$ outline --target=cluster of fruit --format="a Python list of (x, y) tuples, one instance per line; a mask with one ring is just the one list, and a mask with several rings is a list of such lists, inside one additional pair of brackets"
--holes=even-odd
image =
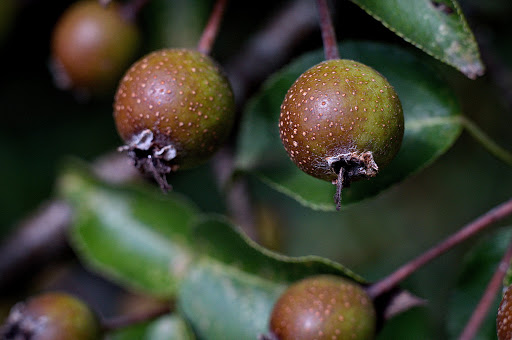
[[(119, 149), (128, 153), (142, 173), (151, 175), (163, 190), (168, 190), (167, 175), (171, 172), (195, 166), (209, 159), (227, 141), (235, 121), (235, 104), (232, 89), (220, 66), (208, 55), (192, 49), (163, 49), (149, 54), (134, 63), (120, 80), (114, 100), (114, 117), (118, 132), (126, 144)], [(401, 144), (404, 128), (403, 113), (397, 94), (385, 78), (372, 68), (351, 60), (331, 59), (314, 66), (299, 77), (285, 96), (278, 125), (282, 142), (292, 161), (305, 173), (337, 185), (336, 204), (340, 205), (342, 187), (355, 180), (373, 177), (394, 158)], [(76, 90), (94, 92), (107, 88), (116, 82), (134, 56), (139, 38), (135, 25), (122, 15), (118, 7), (112, 4), (105, 8), (96, 1), (84, 1), (72, 6), (56, 27), (53, 42), (53, 62), (58, 85)], [(276, 303), (270, 322), (271, 333), (263, 338), (292, 339), (370, 339), (374, 337), (376, 316), (372, 301), (360, 285), (337, 276), (320, 276), (306, 279), (291, 286)], [(22, 334), (32, 339), (58, 339), (62, 332), (74, 339), (96, 339), (99, 335), (98, 319), (80, 302), (63, 294), (47, 294), (15, 307), (4, 328), (5, 338), (10, 339)]]

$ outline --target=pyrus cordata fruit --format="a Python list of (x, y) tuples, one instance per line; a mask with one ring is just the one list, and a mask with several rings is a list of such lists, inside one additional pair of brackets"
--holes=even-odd
[(306, 278), (293, 284), (285, 290), (274, 305), (270, 321), (270, 335), (265, 336), (261, 339), (292, 340), (332, 339), (343, 340), (370, 340), (375, 337), (376, 319), (376, 314), (372, 300), (360, 285), (348, 279), (339, 276), (329, 275), (319, 275)]
[(85, 96), (105, 94), (113, 90), (125, 70), (134, 59), (140, 40), (138, 29), (134, 22), (124, 17), (119, 4), (114, 2), (104, 7), (96, 0), (82, 0), (72, 4), (63, 14), (56, 24), (52, 35), (51, 48), (51, 64), (52, 72), (56, 85), (61, 88)]
[(138, 61), (129, 69), (119, 84), (114, 103), (114, 117), (118, 132), (126, 144), (121, 150), (125, 150), (134, 161), (136, 166), (144, 173), (152, 175), (164, 190), (170, 189), (165, 176), (172, 171), (193, 167), (206, 161), (216, 152), (229, 136), (234, 120), (234, 111), (235, 107), (233, 93), (227, 78), (214, 60), (199, 51), (187, 49), (163, 49), (149, 54)]
[(0, 327), (0, 339), (7, 340), (67, 340), (71, 339), (76, 340), (96, 340), (101, 339), (101, 326), (97, 315), (82, 301), (73, 296), (66, 293), (56, 292), (47, 292), (30, 298), (26, 301), (17, 303), (11, 310), (5, 324)]
[(343, 59), (332, 59), (317, 64), (302, 74), (289, 89), (282, 104), (279, 122), (280, 136), (283, 144), (292, 161), (304, 172), (319, 179), (330, 181), (337, 186), (335, 198), (338, 210), (340, 207), (341, 189), (350, 185), (352, 181), (373, 177), (395, 157), (401, 145), (404, 131), (404, 120), (401, 103), (396, 92), (388, 81), (374, 69), (359, 62)]

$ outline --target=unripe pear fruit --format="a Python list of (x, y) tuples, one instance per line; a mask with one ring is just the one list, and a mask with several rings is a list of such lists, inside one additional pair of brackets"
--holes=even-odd
[(101, 329), (99, 321), (95, 313), (85, 304), (73, 296), (63, 293), (51, 292), (53, 293), (45, 293), (31, 298), (25, 302), (20, 302), (13, 307), (7, 320), (0, 330), (0, 338), (7, 340), (67, 340), (71, 339), (76, 340), (95, 340), (100, 339), (101, 333)]
[(183, 49), (164, 49), (149, 54), (137, 62), (129, 69), (120, 83), (115, 97), (114, 116), (118, 132), (126, 144), (123, 148), (135, 161), (135, 165), (144, 173), (151, 174), (165, 191), (169, 188), (165, 176), (172, 171), (189, 168), (205, 162), (221, 147), (229, 135), (234, 121), (234, 98), (229, 82), (217, 64), (208, 56), (195, 50)]
[(496, 321), (497, 331), (497, 335), (499, 340), (508, 340), (512, 339), (512, 290), (509, 285), (506, 289), (501, 302), (498, 309), (497, 317)]
[(373, 68), (352, 60), (340, 59), (330, 59), (314, 66), (302, 74), (288, 91), (282, 104), (279, 125), (281, 140), (292, 161), (304, 172), (319, 179), (330, 181), (338, 187), (335, 198), (338, 210), (340, 208), (341, 190), (343, 186), (347, 187), (354, 180), (373, 177), (395, 157), (401, 145), (404, 131), (404, 120), (401, 103), (396, 92), (387, 80)]
[(57, 23), (53, 32), (51, 49), (52, 55), (52, 69), (55, 81), (60, 88), (69, 89), (88, 94), (99, 94), (113, 89), (130, 63), (134, 58), (139, 42), (139, 32), (135, 24), (121, 15), (120, 6), (114, 2), (104, 7), (96, 0), (81, 0), (70, 6), (64, 13)]
[(270, 325), (271, 335), (268, 339), (289, 340), (331, 339), (344, 340), (369, 340), (374, 338), (376, 325), (376, 314), (372, 301), (361, 286), (354, 282), (342, 277), (331, 275), (320, 275), (307, 278), (292, 284), (280, 297), (274, 306), (271, 316)]

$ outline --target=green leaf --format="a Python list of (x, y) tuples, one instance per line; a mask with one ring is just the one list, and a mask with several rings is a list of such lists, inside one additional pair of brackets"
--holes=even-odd
[(363, 279), (337, 263), (314, 256), (298, 257), (293, 258), (274, 253), (260, 247), (248, 239), (223, 218), (211, 216), (201, 221), (194, 230), (197, 251), (203, 254), (202, 260), (196, 262), (181, 285), (178, 297), (179, 309), (191, 325), (200, 339), (214, 340), (218, 339), (227, 340), (256, 339), (258, 335), (268, 332), (268, 324), (274, 303), (286, 287), (291, 283), (308, 276), (320, 274), (330, 274), (344, 276), (362, 284), (366, 283)]
[(190, 328), (180, 315), (175, 314), (163, 316), (153, 321), (134, 325), (112, 333), (107, 338), (107, 340), (138, 340), (142, 339), (157, 340), (194, 340), (195, 336)]
[(484, 73), (484, 67), (480, 59), (477, 43), (456, 0), (394, 0), (390, 1), (372, 0), (351, 0), (398, 35), (436, 58), (456, 68), (469, 77), (473, 79)]
[[(373, 179), (355, 182), (350, 187), (343, 190), (342, 207), (373, 196), (430, 164), (448, 149), (458, 137), (462, 129), (460, 121), (460, 108), (453, 93), (447, 86), (422, 59), (404, 49), (382, 44), (362, 42), (340, 44), (340, 52), (343, 58), (353, 59), (369, 65), (384, 75), (395, 88), (401, 99), (405, 121), (405, 130), (402, 146), (396, 158)], [(287, 91), (301, 73), (323, 60), (323, 51), (317, 51), (305, 55), (282, 70), (267, 81), (260, 94), (251, 100), (244, 115), (238, 142), (237, 165), (238, 170), (254, 174), (275, 189), (284, 193), (311, 208), (322, 210), (334, 210), (333, 196), (335, 189), (330, 183), (316, 179), (300, 171), (289, 159), (281, 143), (277, 124), (279, 117), (281, 103)]]
[[(451, 336), (455, 339), (461, 333), (484, 292), (486, 287), (495, 271), (512, 237), (512, 229), (508, 228), (499, 231), (495, 234), (480, 241), (467, 255), (464, 261), (462, 269), (457, 281), (456, 288), (450, 300), (450, 306), (447, 317), (448, 321), (448, 330)], [(501, 296), (497, 296), (482, 326), (475, 340), (485, 340), (496, 339), (496, 315)]]
[(252, 275), (267, 279), (277, 283), (286, 283), (295, 281), (311, 275), (322, 274), (342, 275), (362, 284), (367, 283), (364, 279), (338, 263), (318, 256), (312, 256), (290, 257), (273, 252), (256, 244), (225, 219), (219, 216), (208, 216), (199, 222), (194, 229), (194, 239), (197, 252), (210, 259)]
[(179, 297), (179, 309), (186, 316), (193, 327), (199, 339), (218, 340), (230, 340), (257, 339), (258, 335), (267, 332), (270, 315), (273, 305), (281, 293), (285, 289), (285, 285), (276, 283), (241, 271), (214, 261), (202, 261), (191, 270), (181, 286)]
[(69, 166), (60, 179), (60, 192), (71, 204), (74, 210), (75, 220), (70, 233), (72, 243), (79, 256), (94, 269), (106, 276), (124, 285), (154, 296), (164, 297), (173, 296), (178, 282), (183, 275), (192, 259), (189, 244), (190, 227), (198, 214), (194, 206), (175, 193), (163, 194), (159, 192), (132, 187), (120, 188), (106, 185), (96, 180), (81, 166)]

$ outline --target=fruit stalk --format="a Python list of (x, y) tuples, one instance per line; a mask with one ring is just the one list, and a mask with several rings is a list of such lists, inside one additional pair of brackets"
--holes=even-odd
[(326, 0), (317, 0), (317, 5), (322, 35), (325, 57), (327, 59), (340, 59), (339, 52), (338, 52), (335, 32), (331, 18), (329, 8)]
[(475, 337), (491, 306), (498, 292), (502, 286), (502, 283), (505, 276), (510, 265), (510, 262), (512, 258), (512, 239), (509, 245), (498, 265), (496, 270), (488, 284), (477, 306), (471, 316), (459, 338), (459, 340), (471, 340)]
[(387, 276), (368, 287), (367, 292), (373, 299), (390, 290), (417, 270), (423, 266), (447, 251), (498, 221), (512, 214), (512, 199), (510, 199), (497, 206), (468, 224), (447, 238), (414, 259), (408, 262)]
[(223, 16), (227, 2), (227, 0), (217, 0), (215, 4), (206, 26), (199, 41), (197, 46), (197, 50), (202, 53), (208, 55), (212, 48), (213, 44), (218, 32), (221, 20)]

